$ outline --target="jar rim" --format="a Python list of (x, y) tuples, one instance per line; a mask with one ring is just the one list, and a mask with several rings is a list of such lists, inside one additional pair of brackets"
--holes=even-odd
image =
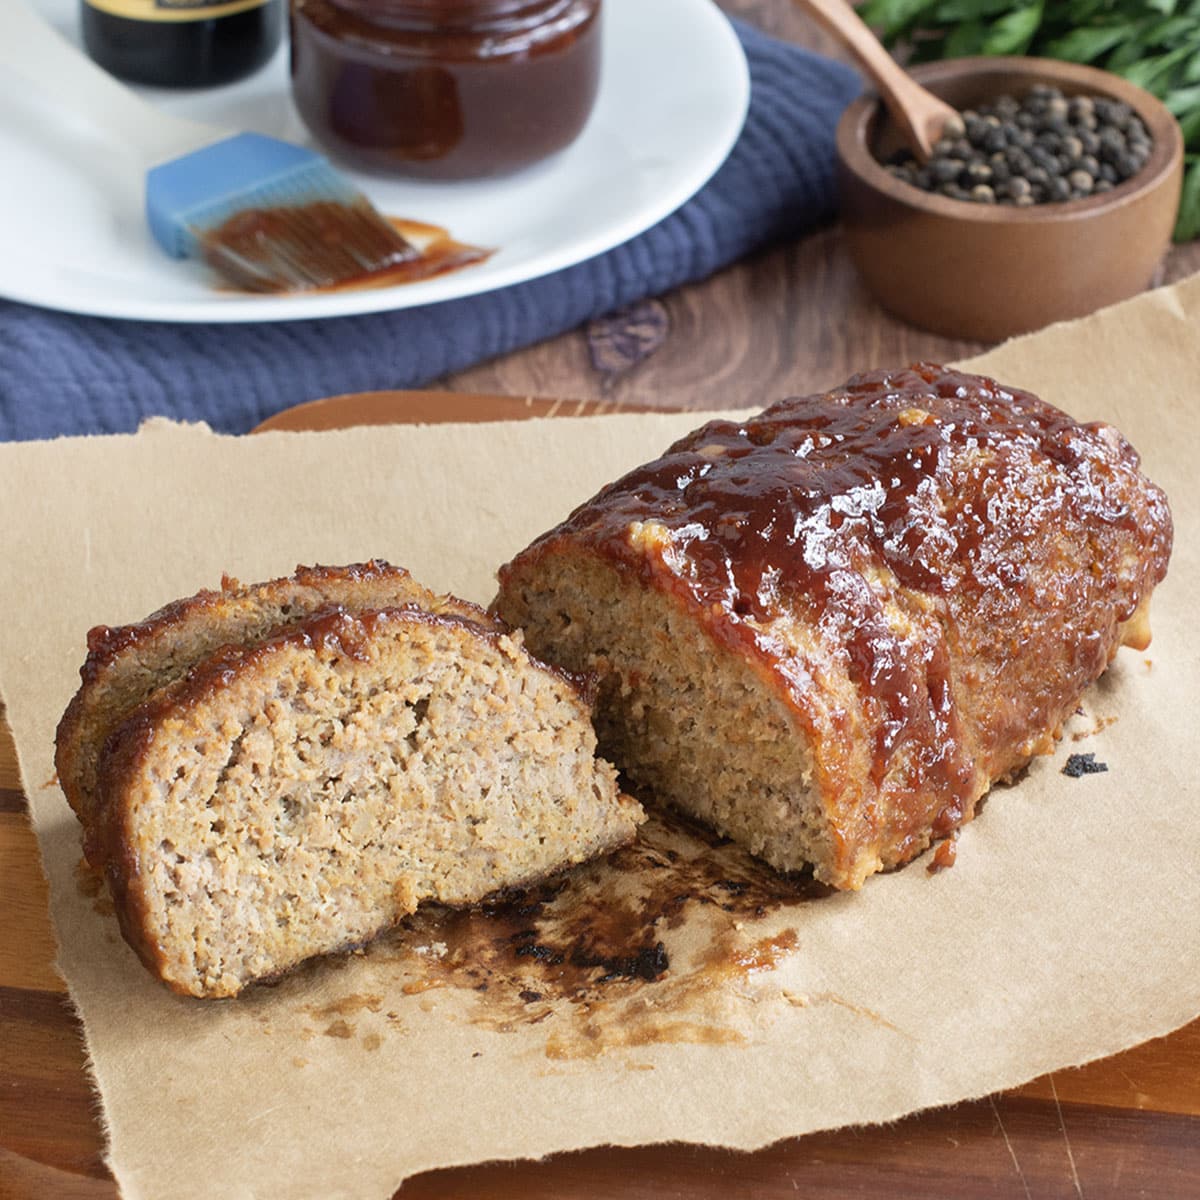
[(479, 31), (495, 24), (510, 29), (540, 24), (571, 8), (577, 0), (329, 0), (333, 5), (366, 21), (413, 31), (454, 33), (464, 31)]

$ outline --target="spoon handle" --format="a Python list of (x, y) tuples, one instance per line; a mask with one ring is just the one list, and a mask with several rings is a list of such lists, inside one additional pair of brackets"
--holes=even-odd
[(797, 0), (801, 6), (855, 55), (874, 84), (905, 140), (921, 163), (928, 161), (949, 117), (957, 117), (955, 110), (914, 81), (892, 58), (850, 5), (843, 0)]

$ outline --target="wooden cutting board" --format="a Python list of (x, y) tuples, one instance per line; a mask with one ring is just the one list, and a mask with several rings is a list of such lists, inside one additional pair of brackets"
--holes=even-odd
[[(849, 1129), (791, 1140), (750, 1155), (681, 1145), (575, 1152), (535, 1163), (493, 1164), (427, 1173), (408, 1181), (401, 1199), (542, 1200), (646, 1200), (666, 1196), (695, 1200), (742, 1195), (767, 1198), (1026, 1197), (1120, 1198), (1139, 1196), (1181, 1200), (1200, 1196), (1200, 1024), (1199, 1020), (1172, 1035), (1083, 1068), (1052, 1073), (1013, 1091), (910, 1117), (891, 1126)], [(115, 1198), (117, 1190), (103, 1162), (104, 1142), (86, 1072), (81, 1032), (53, 964), (54, 950), (45, 883), (19, 782), (11, 736), (0, 727), (0, 1200)], [(319, 401), (279, 414), (264, 429), (340, 428), (348, 425), (582, 415), (614, 408), (605, 403), (423, 392), (377, 393)]]

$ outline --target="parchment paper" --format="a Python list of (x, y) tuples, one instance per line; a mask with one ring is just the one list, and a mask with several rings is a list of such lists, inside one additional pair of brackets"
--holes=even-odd
[[(1170, 1032), (1200, 1013), (1200, 821), (1195, 766), (1200, 667), (1192, 604), (1199, 593), (1200, 278), (1077, 322), (1016, 341), (968, 365), (1037, 391), (1082, 419), (1109, 418), (1127, 433), (1172, 499), (1178, 534), (1169, 577), (1154, 599), (1152, 650), (1126, 651), (1087, 698), (1055, 756), (1036, 762), (1019, 785), (998, 789), (960, 839), (957, 866), (930, 876), (923, 860), (851, 894), (775, 907), (762, 919), (716, 906), (685, 907), (660, 929), (672, 966), (661, 982), (617, 980), (599, 999), (522, 1001), (501, 969), (490, 994), (425, 968), (444, 953), (436, 927), (418, 923), (376, 952), (307, 968), (284, 985), (220, 1004), (176, 998), (148, 976), (118, 937), (113, 919), (79, 881), (79, 830), (51, 776), (53, 728), (75, 687), (88, 626), (136, 619), (168, 600), (217, 583), (223, 570), (250, 581), (290, 571), (297, 562), (342, 563), (378, 555), (404, 565), (432, 586), (488, 601), (495, 566), (598, 486), (698, 423), (693, 413), (232, 439), (159, 423), (135, 436), (0, 446), (0, 677), (51, 890), (61, 969), (82, 1015), (111, 1139), (111, 1166), (126, 1196), (384, 1196), (421, 1169), (603, 1144), (683, 1140), (747, 1148), (841, 1123), (885, 1121), (919, 1108), (976, 1096)], [(1092, 752), (1109, 770), (1073, 780), (1060, 773), (1068, 753)], [(599, 867), (572, 886), (612, 888), (614, 868)]]

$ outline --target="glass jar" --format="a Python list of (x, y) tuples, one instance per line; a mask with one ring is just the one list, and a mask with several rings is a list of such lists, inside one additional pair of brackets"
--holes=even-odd
[(193, 88), (225, 84), (244, 77), (267, 62), (280, 43), (284, 27), (284, 0), (81, 0), (81, 28), (84, 46), (92, 58), (107, 71), (129, 81), (163, 87)]
[(594, 103), (600, 72), (600, 0), (292, 0), (291, 85), (299, 112), (313, 134), (330, 152), (357, 165), (391, 174), (438, 180), (488, 177), (514, 171), (550, 156), (573, 142), (584, 126)]

